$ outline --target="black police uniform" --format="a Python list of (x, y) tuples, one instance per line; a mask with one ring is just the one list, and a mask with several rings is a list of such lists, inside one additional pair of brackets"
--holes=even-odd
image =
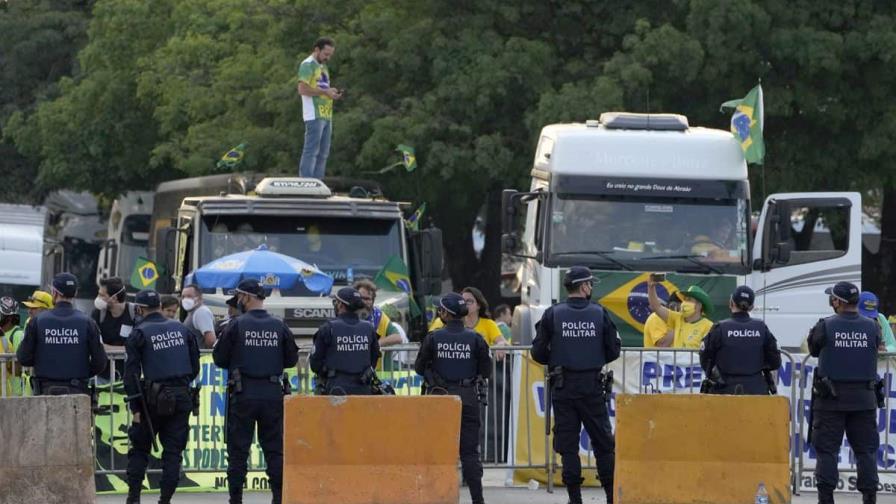
[(259, 440), (266, 462), (266, 469), (275, 503), (279, 503), (281, 498), (283, 463), (283, 399), (284, 393), (281, 379), (284, 369), (295, 366), (298, 360), (298, 350), (294, 337), (286, 324), (263, 309), (254, 309), (230, 321), (214, 348), (213, 357), (217, 366), (229, 370), (229, 380), (227, 441), (228, 453), (228, 485), (232, 503), (240, 503), (247, 470), (247, 459), (257, 423)]
[(310, 358), (311, 369), (324, 384), (323, 390), (326, 395), (372, 395), (370, 383), (365, 383), (363, 376), (376, 368), (380, 353), (375, 327), (369, 321), (361, 320), (355, 312), (345, 312), (323, 324), (314, 335), (314, 349)]
[(554, 449), (561, 454), (563, 467), (562, 478), (572, 502), (581, 502), (580, 487), (582, 482), (579, 449), (580, 430), (583, 425), (590, 438), (595, 454), (599, 478), (607, 496), (607, 502), (612, 502), (615, 459), (615, 442), (609, 417), (605, 394), (601, 385), (601, 368), (618, 357), (621, 351), (621, 343), (615, 325), (600, 306), (583, 298), (570, 298), (565, 302), (559, 303), (547, 309), (537, 326), (537, 334), (532, 344), (531, 355), (536, 362), (549, 365), (552, 373), (562, 370), (562, 387), (556, 378), (552, 378), (552, 403), (554, 415)]
[[(189, 416), (194, 406), (189, 387), (191, 382), (199, 373), (199, 350), (190, 331), (178, 321), (168, 319), (157, 311), (145, 317), (128, 338), (126, 344), (127, 357), (123, 379), (131, 410), (140, 413), (140, 422), (131, 424), (128, 433), (131, 444), (128, 454), (127, 478), (131, 499), (138, 498), (149, 459), (153, 433), (157, 435), (162, 447), (162, 476), (160, 482), (161, 502), (169, 502), (179, 482), (182, 454), (187, 445), (189, 430)], [(144, 403), (149, 411), (143, 411)]]
[(33, 366), (32, 381), (35, 395), (52, 395), (88, 392), (88, 379), (104, 370), (108, 361), (96, 323), (85, 314), (75, 309), (69, 301), (58, 301), (53, 309), (44, 311), (33, 317), (27, 326), (23, 340), (17, 351), (17, 358), (22, 366)]
[(714, 324), (701, 345), (700, 354), (700, 364), (707, 376), (712, 376), (715, 368), (718, 372), (720, 380), (716, 379), (717, 385), (710, 393), (722, 394), (769, 395), (769, 386), (762, 374), (763, 370), (778, 370), (781, 365), (781, 359), (776, 340), (763, 321), (751, 318), (748, 312), (736, 312), (728, 319)]
[[(873, 384), (877, 381), (877, 360), (880, 331), (876, 321), (852, 312), (828, 317), (819, 321), (809, 335), (808, 344), (811, 355), (819, 358), (815, 379), (817, 393), (813, 389), (811, 435), (810, 443), (814, 446), (818, 457), (815, 473), (818, 482), (819, 502), (833, 502), (832, 493), (839, 480), (837, 465), (844, 432), (855, 455), (858, 476), (856, 488), (865, 495), (865, 502), (874, 502), (878, 483), (876, 456), (880, 443), (877, 425), (877, 400)], [(823, 379), (833, 387), (836, 397), (832, 397), (826, 390), (826, 383), (820, 383)]]
[(481, 335), (464, 327), (463, 320), (449, 320), (443, 328), (426, 336), (420, 348), (415, 364), (415, 372), (427, 378), (427, 393), (439, 393), (442, 388), (444, 393), (461, 396), (462, 407), (459, 449), (463, 476), (469, 488), (473, 504), (483, 503), (482, 482), (483, 468), (479, 457), (480, 405), (475, 386), (477, 377), (489, 378), (491, 374), (491, 363), (488, 346)]

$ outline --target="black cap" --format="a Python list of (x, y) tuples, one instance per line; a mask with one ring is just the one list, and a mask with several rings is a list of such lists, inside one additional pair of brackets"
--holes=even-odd
[(569, 286), (573, 286), (586, 281), (593, 281), (593, 276), (589, 268), (582, 266), (572, 266), (566, 273), (564, 279), (564, 285)]
[(332, 297), (345, 305), (349, 310), (353, 311), (358, 310), (366, 306), (360, 293), (355, 289), (351, 287), (343, 287), (338, 290), (336, 294), (332, 296)]
[(134, 305), (149, 308), (157, 308), (161, 306), (161, 298), (157, 291), (150, 289), (146, 289), (139, 291), (136, 295)]
[(461, 294), (453, 293), (448, 293), (440, 298), (439, 305), (440, 307), (455, 316), (460, 316), (466, 307), (465, 301)]
[(235, 295), (226, 300), (226, 304), (231, 307), (236, 308), (238, 307), (238, 301), (236, 296)]
[(77, 278), (72, 274), (67, 272), (63, 272), (56, 275), (53, 280), (52, 285), (53, 289), (57, 291), (62, 296), (66, 298), (72, 298), (76, 295), (78, 288), (78, 283)]
[(737, 287), (731, 296), (732, 301), (737, 305), (745, 303), (749, 306), (753, 307), (755, 299), (755, 293), (750, 287), (745, 285), (742, 285)]
[(832, 287), (826, 288), (825, 293), (848, 304), (857, 304), (859, 300), (860, 292), (857, 286), (849, 282), (838, 282)]
[(250, 279), (245, 279), (240, 282), (234, 292), (252, 295), (260, 299), (264, 299), (266, 296), (266, 292), (264, 288), (257, 279), (249, 278)]

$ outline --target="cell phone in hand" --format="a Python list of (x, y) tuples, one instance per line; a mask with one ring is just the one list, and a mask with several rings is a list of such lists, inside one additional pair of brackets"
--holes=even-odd
[(656, 282), (664, 282), (666, 279), (666, 274), (664, 273), (651, 273), (650, 276), (651, 281)]

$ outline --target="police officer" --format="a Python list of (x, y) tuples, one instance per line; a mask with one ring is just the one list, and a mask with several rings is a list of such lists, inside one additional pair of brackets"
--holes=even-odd
[(228, 483), (231, 504), (242, 503), (242, 492), (247, 470), (247, 459), (257, 424), (259, 441), (263, 451), (274, 504), (281, 503), (283, 464), (283, 403), (284, 389), (281, 382), (284, 369), (295, 366), (298, 360), (298, 349), (291, 331), (283, 321), (270, 315), (264, 308), (265, 289), (254, 278), (241, 281), (235, 292), (239, 311), (243, 313), (228, 324), (214, 347), (213, 357), (217, 366), (228, 369), (228, 417), (227, 421)]
[(54, 308), (40, 313), (30, 320), (26, 328), (25, 336), (17, 351), (17, 359), (22, 366), (33, 366), (32, 381), (35, 395), (56, 395), (88, 392), (88, 379), (103, 371), (108, 361), (96, 323), (83, 313), (74, 308), (71, 301), (78, 292), (77, 278), (70, 273), (60, 273), (54, 277), (52, 284)]
[(366, 307), (359, 292), (350, 286), (339, 289), (333, 299), (333, 304), (336, 317), (322, 325), (314, 336), (314, 349), (310, 358), (310, 365), (318, 380), (323, 383), (323, 393), (327, 395), (372, 395), (371, 382), (380, 354), (376, 331), (372, 323), (359, 319), (358, 312)]
[(179, 482), (182, 453), (188, 443), (189, 415), (194, 406), (189, 387), (190, 383), (199, 373), (199, 349), (190, 331), (178, 321), (165, 318), (161, 311), (161, 298), (156, 291), (148, 289), (137, 292), (134, 305), (143, 320), (126, 340), (126, 359), (123, 379), (133, 417), (133, 422), (128, 433), (131, 445), (128, 454), (127, 480), (129, 488), (127, 504), (138, 504), (153, 439), (157, 434), (162, 446), (162, 476), (160, 482), (160, 504), (169, 503)]
[(581, 465), (579, 457), (579, 441), (582, 424), (589, 435), (596, 458), (598, 474), (609, 504), (613, 502), (613, 480), (615, 461), (615, 442), (610, 424), (606, 397), (602, 384), (601, 368), (618, 357), (621, 351), (621, 342), (615, 326), (602, 307), (590, 301), (593, 289), (593, 276), (588, 268), (574, 265), (567, 272), (563, 282), (569, 298), (547, 309), (536, 327), (536, 335), (532, 344), (531, 355), (535, 361), (549, 366), (551, 375), (550, 382), (554, 416), (554, 448), (562, 457), (562, 479), (566, 487), (571, 504), (581, 504)]
[(729, 307), (732, 317), (713, 325), (700, 347), (700, 363), (711, 384), (708, 393), (721, 394), (767, 395), (776, 390), (770, 371), (780, 369), (781, 359), (776, 340), (764, 322), (750, 317), (755, 299), (755, 293), (750, 287), (743, 285), (736, 288), (729, 300)]
[(483, 380), (490, 377), (491, 367), (488, 346), (481, 335), (465, 327), (463, 318), (468, 311), (462, 295), (451, 293), (440, 298), (438, 315), (444, 323), (444, 327), (426, 336), (420, 348), (415, 364), (415, 371), (425, 378), (427, 393), (453, 394), (461, 397), (462, 407), (459, 449), (463, 476), (469, 488), (473, 504), (483, 504), (482, 476), (483, 470), (479, 455), (480, 410), (478, 394), (486, 392), (477, 388), (484, 386)]
[(836, 314), (820, 320), (809, 333), (808, 344), (811, 355), (819, 358), (813, 382), (812, 416), (810, 441), (817, 453), (816, 476), (819, 504), (830, 504), (834, 503), (833, 492), (839, 481), (837, 465), (844, 432), (855, 455), (858, 477), (856, 486), (863, 496), (863, 504), (875, 504), (878, 481), (876, 455), (880, 444), (877, 423), (878, 400), (874, 389), (878, 383), (877, 360), (880, 331), (876, 321), (860, 315), (857, 310), (860, 292), (856, 286), (847, 282), (840, 282), (825, 291)]

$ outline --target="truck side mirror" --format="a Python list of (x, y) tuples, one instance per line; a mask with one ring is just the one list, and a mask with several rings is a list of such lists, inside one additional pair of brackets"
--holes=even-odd
[(176, 234), (178, 230), (172, 227), (165, 227), (158, 230), (156, 237), (157, 251), (157, 263), (161, 270), (159, 277), (156, 283), (156, 289), (160, 292), (164, 293), (173, 292), (174, 288), (174, 280), (173, 276), (176, 254)]
[(791, 258), (792, 246), (790, 242), (780, 242), (776, 245), (775, 262), (779, 264), (785, 264), (789, 263)]
[(519, 192), (513, 189), (505, 189), (502, 193), (502, 234), (510, 234), (515, 232), (517, 228), (517, 221), (519, 212), (517, 206), (518, 196)]
[(441, 274), (443, 267), (443, 251), (441, 230), (437, 228), (429, 228), (410, 232), (411, 252), (411, 271), (415, 281), (414, 292), (415, 296), (437, 295), (441, 293)]

